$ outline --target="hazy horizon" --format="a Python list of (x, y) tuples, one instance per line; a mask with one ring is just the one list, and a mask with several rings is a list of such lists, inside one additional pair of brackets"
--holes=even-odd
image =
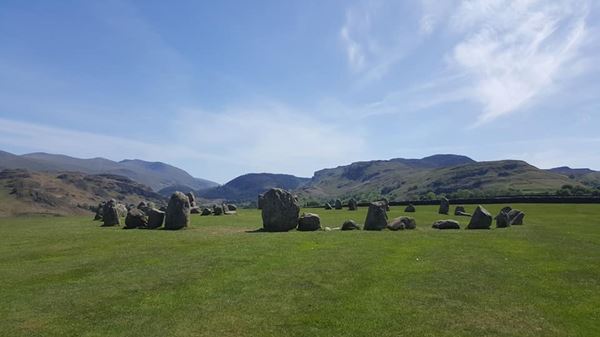
[(284, 3), (278, 1), (201, 3), (194, 1), (104, 1), (100, 3), (80, 2), (8, 1), (0, 4), (0, 149), (17, 154), (44, 152), (83, 158), (103, 157), (111, 160), (138, 159), (163, 162), (182, 168), (194, 176), (222, 183), (248, 172), (271, 172), (310, 177), (314, 171), (360, 161), (399, 158), (420, 158), (441, 153), (464, 155), (479, 161), (507, 159), (523, 160), (542, 169), (563, 166), (600, 169), (600, 98), (600, 64), (600, 3), (589, 0), (511, 0), (477, 1), (455, 0), (440, 3), (432, 0), (406, 1), (379, 0)]

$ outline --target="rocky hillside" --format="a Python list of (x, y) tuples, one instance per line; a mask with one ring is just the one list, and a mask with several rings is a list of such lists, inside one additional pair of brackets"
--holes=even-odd
[(73, 215), (74, 214), (89, 214), (89, 206), (96, 205), (101, 201), (113, 198), (124, 204), (132, 203), (136, 204), (143, 200), (148, 200), (160, 204), (165, 202), (164, 198), (147, 187), (125, 177), (107, 174), (88, 175), (83, 173), (63, 172), (52, 173), (46, 172), (33, 172), (21, 169), (7, 169), (0, 172), (0, 216), (8, 216), (34, 214)]
[(317, 171), (309, 183), (297, 192), (304, 200), (324, 200), (332, 197), (347, 198), (354, 197), (363, 200), (370, 200), (383, 196), (393, 200), (419, 199), (429, 194), (452, 194), (468, 197), (475, 195), (486, 195), (490, 196), (508, 194), (554, 193), (566, 184), (581, 184), (567, 176), (539, 169), (522, 161), (509, 160), (482, 162), (476, 162), (467, 157), (451, 155), (440, 155), (419, 159), (396, 159), (353, 163), (345, 166)]
[(42, 153), (34, 153), (22, 155), (16, 155), (0, 150), (0, 169), (26, 169), (30, 171), (47, 172), (60, 172), (67, 171), (80, 172), (88, 174), (110, 174), (124, 176), (149, 187), (156, 191), (173, 185), (186, 186), (194, 190), (210, 188), (218, 185), (217, 183), (203, 179), (195, 178), (185, 171), (176, 167), (160, 162), (150, 162), (139, 160), (125, 160), (118, 162), (102, 158), (81, 159), (62, 155)]
[(257, 195), (275, 187), (282, 188), (288, 190), (295, 190), (303, 186), (311, 180), (308, 178), (302, 178), (291, 175), (281, 174), (259, 173), (253, 173), (240, 176), (230, 181), (224, 185), (203, 191), (198, 191), (199, 198), (208, 199), (223, 199), (237, 202), (252, 201), (256, 200)]

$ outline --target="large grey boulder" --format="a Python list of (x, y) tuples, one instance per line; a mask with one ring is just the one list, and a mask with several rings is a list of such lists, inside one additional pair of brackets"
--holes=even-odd
[(125, 219), (125, 226), (124, 228), (128, 229), (141, 228), (145, 228), (148, 223), (148, 218), (145, 212), (140, 209), (134, 208), (129, 210)]
[(336, 210), (341, 210), (343, 208), (342, 203), (340, 199), (336, 199), (335, 201), (335, 205), (334, 206)]
[(306, 213), (299, 217), (297, 230), (302, 231), (315, 231), (321, 229), (320, 218), (318, 214)]
[(449, 212), (449, 210), (450, 204), (448, 199), (444, 197), (443, 196), (440, 200), (440, 204), (438, 212), (439, 214), (443, 214), (447, 215)]
[(234, 204), (227, 204), (228, 211), (237, 211), (237, 206)]
[(387, 219), (386, 206), (385, 202), (381, 201), (375, 201), (377, 202), (372, 202), (369, 206), (367, 214), (365, 221), (364, 228), (366, 230), (381, 230), (387, 227)]
[(328, 203), (325, 203), (324, 207), (326, 210), (330, 210), (334, 208)]
[(204, 208), (203, 208), (201, 212), (201, 216), (207, 216), (212, 214), (212, 210), (210, 208), (206, 207)]
[(465, 210), (464, 206), (456, 206), (455, 208), (454, 215), (457, 216), (471, 216), (471, 214), (467, 213)]
[(450, 229), (460, 229), (460, 223), (454, 220), (438, 220), (433, 223), (432, 228), (437, 229), (443, 230)]
[(414, 205), (410, 204), (405, 208), (404, 212), (410, 212), (408, 213), (416, 212), (416, 209)]
[(509, 222), (510, 225), (523, 225), (523, 220), (525, 216), (525, 213), (521, 211), (516, 209), (512, 209), (508, 214)]
[(152, 209), (147, 212), (148, 217), (148, 221), (147, 228), (149, 229), (153, 229), (160, 228), (163, 224), (165, 216), (165, 212), (161, 211), (157, 209)]
[(359, 225), (353, 220), (346, 220), (342, 225), (340, 229), (343, 231), (352, 230), (359, 230), (361, 229)]
[(472, 216), (470, 221), (466, 229), (490, 229), (492, 222), (492, 216), (483, 206), (479, 205), (476, 209)]
[(190, 217), (190, 205), (189, 200), (187, 196), (181, 192), (174, 192), (170, 198), (167, 208), (165, 216), (165, 221), (164, 228), (170, 230), (177, 230), (182, 229), (188, 226)]
[(297, 227), (300, 207), (297, 199), (290, 192), (277, 188), (273, 188), (264, 194), (262, 211), (263, 227), (264, 230), (270, 232), (281, 232), (288, 231)]
[(389, 224), (388, 222), (387, 228), (394, 231), (408, 229), (415, 229), (416, 227), (416, 222), (414, 218), (405, 216), (401, 216), (392, 220)]
[(357, 201), (353, 198), (351, 198), (348, 202), (348, 209), (352, 211), (353, 211), (357, 210), (358, 206)]
[(116, 207), (116, 201), (114, 200), (110, 200), (104, 205), (103, 210), (103, 215), (102, 217), (103, 221), (103, 225), (101, 226), (115, 226), (120, 224), (120, 220), (117, 208)]

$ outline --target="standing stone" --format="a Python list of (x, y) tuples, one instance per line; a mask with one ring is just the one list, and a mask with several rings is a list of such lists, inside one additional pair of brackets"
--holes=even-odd
[(152, 229), (160, 228), (163, 224), (163, 223), (165, 216), (165, 212), (156, 209), (152, 209), (147, 212), (148, 217), (148, 221), (147, 228)]
[(387, 218), (386, 207), (385, 202), (381, 201), (375, 201), (377, 202), (372, 202), (369, 206), (364, 226), (364, 230), (380, 230), (384, 229), (387, 225)]
[(213, 215), (218, 216), (223, 215), (224, 213), (223, 207), (218, 205), (213, 205)]
[(310, 213), (305, 213), (307, 214), (304, 214), (299, 218), (297, 231), (315, 231), (321, 229), (320, 219), (319, 215)]
[(411, 229), (415, 229), (416, 227), (416, 222), (414, 218), (405, 216), (401, 216), (392, 220), (387, 226), (387, 228), (394, 231), (398, 230)]
[(227, 204), (228, 211), (237, 211), (237, 206), (234, 204)]
[(454, 215), (457, 216), (471, 216), (471, 214), (467, 213), (466, 212), (464, 206), (456, 206), (455, 208)]
[(95, 215), (94, 220), (102, 220), (103, 216), (104, 206), (105, 206), (105, 202), (102, 202), (97, 206)]
[(288, 231), (297, 227), (300, 207), (296, 198), (290, 193), (282, 189), (274, 188), (264, 194), (264, 198), (262, 211), (263, 227), (264, 230), (270, 232), (281, 232)]
[(199, 214), (201, 213), (201, 209), (198, 207), (193, 207), (190, 209), (190, 213), (193, 214)]
[(496, 227), (499, 228), (505, 228), (510, 226), (509, 221), (508, 214), (504, 212), (501, 211), (495, 218), (496, 220)]
[(454, 220), (439, 220), (435, 222), (434, 222), (431, 228), (443, 230), (450, 229), (460, 229), (460, 223)]
[(358, 205), (355, 199), (353, 198), (351, 198), (348, 202), (348, 208), (350, 211), (354, 211), (357, 210), (358, 206)]
[(414, 205), (410, 204), (405, 208), (404, 212), (410, 212), (408, 213), (416, 212), (416, 209)]
[(483, 206), (479, 205), (474, 212), (470, 221), (466, 229), (489, 229), (492, 223), (492, 216)]
[(505, 206), (507, 207), (502, 208), (500, 212), (507, 213), (507, 214), (513, 209), (509, 206)]
[(206, 207), (202, 209), (201, 216), (207, 216), (212, 214), (212, 210), (209, 208)]
[(324, 209), (325, 208), (326, 210), (330, 210), (334, 208), (328, 203), (325, 203)]
[(335, 206), (334, 206), (336, 210), (341, 210), (342, 208), (342, 203), (340, 199), (336, 199), (335, 202)]
[(148, 219), (145, 213), (141, 209), (137, 209), (135, 208), (130, 210), (129, 210), (125, 219), (125, 229), (143, 228), (147, 226), (148, 222)]
[(103, 208), (103, 226), (112, 226), (119, 225), (120, 223), (119, 215), (116, 206), (116, 202), (115, 200), (111, 200), (107, 202)]
[(361, 229), (359, 225), (353, 220), (347, 220), (342, 224), (341, 229), (342, 231), (353, 230), (359, 230)]
[(127, 215), (128, 211), (127, 207), (123, 204), (119, 203), (117, 203), (115, 207), (117, 210), (117, 214), (118, 212), (119, 217), (124, 217)]
[(523, 218), (524, 220), (525, 213), (521, 211), (516, 209), (512, 209), (508, 214), (509, 222), (510, 225), (523, 225)]
[(438, 213), (447, 215), (449, 212), (449, 210), (450, 204), (448, 199), (444, 197), (443, 196), (440, 200), (440, 205)]
[(190, 205), (191, 208), (193, 208), (197, 207), (196, 202), (196, 198), (193, 192), (191, 191), (186, 194), (186, 195), (188, 198)]
[(257, 208), (262, 210), (263, 209), (264, 201), (264, 194), (259, 194), (258, 197), (257, 204)]
[(174, 192), (170, 198), (167, 208), (165, 216), (165, 223), (164, 228), (170, 230), (176, 230), (181, 229), (187, 227), (189, 223), (190, 213), (190, 205), (188, 197), (184, 194), (180, 192)]

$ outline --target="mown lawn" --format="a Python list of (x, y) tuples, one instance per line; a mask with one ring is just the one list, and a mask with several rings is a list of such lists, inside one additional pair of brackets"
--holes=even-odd
[[(0, 219), (0, 336), (380, 336), (600, 336), (600, 205), (513, 205), (527, 213), (524, 226), (484, 231), (437, 231), (430, 228), (432, 221), (445, 217), (437, 216), (435, 207), (417, 207), (418, 230), (391, 232), (338, 231), (324, 232), (252, 233), (261, 223), (259, 210), (241, 210), (237, 216), (205, 217), (194, 215), (191, 229), (175, 232), (102, 228), (90, 218), (33, 217)], [(336, 227), (349, 217), (363, 223), (366, 208), (355, 212), (343, 211), (308, 210), (320, 214), (325, 226)], [(403, 215), (402, 207), (393, 207), (389, 217)], [(494, 205), (487, 208), (495, 214), (503, 205)], [(459, 220), (465, 227), (467, 219), (448, 216)]]

